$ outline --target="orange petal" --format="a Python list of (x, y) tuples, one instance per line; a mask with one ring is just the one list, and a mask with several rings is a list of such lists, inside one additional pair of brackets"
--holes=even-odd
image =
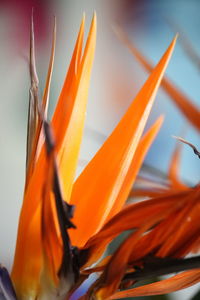
[(137, 243), (143, 234), (149, 230), (153, 225), (162, 220), (165, 215), (165, 212), (163, 212), (153, 216), (147, 217), (143, 226), (138, 229), (137, 231), (132, 233), (120, 246), (110, 259), (108, 264), (103, 274), (101, 275), (100, 280), (103, 286), (99, 288), (95, 295), (96, 295), (97, 299), (106, 299), (110, 295), (118, 288), (122, 278), (128, 266), (129, 259)]
[(94, 55), (96, 36), (96, 17), (94, 14), (84, 53), (81, 59), (81, 53), (83, 36), (84, 20), (81, 26), (78, 39), (66, 79), (58, 101), (58, 103), (53, 118), (52, 123), (53, 131), (55, 135), (56, 143), (56, 149), (58, 153), (58, 161), (61, 178), (63, 185), (64, 199), (69, 202), (73, 182), (81, 143), (85, 118), (86, 112), (86, 108), (89, 85), (91, 71)]
[[(41, 155), (44, 160), (38, 161), (42, 164), (37, 163), (32, 176), (25, 192), (23, 204), (20, 216), (17, 241), (14, 262), (12, 272), (12, 278), (15, 285), (16, 291), (20, 299), (28, 297), (36, 298), (39, 287), (41, 272), (43, 265), (43, 250), (46, 250), (46, 246), (47, 241), (43, 239), (42, 230), (42, 215), (44, 207), (47, 214), (44, 221), (49, 220), (49, 209), (52, 209), (52, 202), (48, 202), (50, 199), (50, 194), (48, 196), (47, 192), (50, 193), (51, 179), (50, 177), (51, 173), (52, 165), (47, 156), (43, 147)], [(54, 223), (51, 219), (51, 229), (46, 237), (52, 239), (52, 232), (54, 229)], [(56, 251), (57, 255), (60, 251), (58, 242), (56, 245), (57, 247)], [(46, 253), (49, 257), (50, 250)], [(59, 260), (59, 255), (54, 259)], [(55, 242), (55, 234), (53, 237)], [(54, 251), (55, 247), (51, 250)], [(44, 224), (43, 229), (44, 231)]]
[(200, 233), (200, 225), (198, 221), (198, 217), (200, 213), (199, 196), (200, 192), (198, 188), (196, 188), (189, 193), (185, 207), (181, 210), (179, 214), (176, 218), (172, 223), (171, 229), (171, 233), (168, 238), (166, 238), (160, 249), (157, 254), (159, 256), (169, 256), (176, 255), (177, 250), (181, 251), (189, 242), (193, 240), (193, 238), (196, 234)]
[(121, 189), (109, 214), (106, 220), (107, 221), (113, 216), (120, 211), (128, 197), (134, 181), (139, 171), (146, 154), (148, 150), (156, 136), (161, 126), (163, 121), (163, 117), (160, 117), (149, 130), (144, 136), (139, 143), (133, 158), (126, 176), (122, 185)]
[(180, 167), (180, 156), (182, 148), (182, 144), (178, 143), (173, 153), (169, 167), (168, 174), (170, 180), (172, 185), (172, 188), (181, 189), (187, 189), (188, 187), (180, 181), (178, 174)]
[[(199, 131), (200, 129), (200, 121), (199, 123), (200, 115), (200, 111), (185, 94), (172, 83), (168, 78), (164, 77), (161, 84), (165, 91), (171, 98), (173, 102), (179, 109), (192, 125)], [(132, 43), (127, 36), (121, 29), (117, 28), (116, 31), (117, 34), (124, 43), (129, 49), (131, 52), (149, 73), (153, 70), (153, 67), (149, 62)]]
[(188, 287), (197, 283), (200, 281), (200, 271), (198, 268), (197, 270), (193, 270), (181, 273), (164, 280), (150, 284), (124, 291), (118, 292), (114, 294), (110, 297), (107, 299), (118, 299), (130, 297), (149, 296), (154, 295), (158, 295), (171, 293)]
[(179, 38), (179, 42), (182, 47), (184, 51), (188, 56), (193, 63), (195, 67), (200, 68), (200, 57), (198, 53), (194, 47), (193, 47), (192, 43), (180, 25), (176, 23), (173, 19), (169, 18), (168, 18), (167, 22), (170, 26), (174, 32), (178, 32), (180, 37)]
[[(22, 299), (24, 294), (29, 293), (36, 295), (42, 266), (42, 255), (41, 216), (41, 207), (43, 195), (43, 190), (48, 172), (48, 162), (46, 158), (46, 152), (44, 144), (35, 166), (32, 174), (29, 179), (28, 184), (25, 190), (23, 205), (21, 210), (15, 256), (12, 272), (12, 276), (17, 292), (20, 296)], [(56, 140), (57, 152), (63, 144), (66, 132), (72, 134), (68, 143), (69, 150), (72, 154), (74, 150), (75, 160), (78, 152), (72, 143), (74, 138), (78, 149), (80, 141), (79, 138), (82, 132), (83, 120), (85, 112), (85, 105), (90, 72), (93, 58), (95, 44), (96, 22), (94, 17), (84, 55), (81, 62), (81, 47), (83, 36), (83, 29), (84, 19), (82, 23), (77, 43), (74, 52), (68, 74), (67, 83), (65, 82), (53, 120), (54, 132)], [(71, 172), (73, 173), (75, 166), (73, 162), (66, 167), (72, 180)], [(69, 80), (74, 78), (75, 82), (75, 76), (78, 76), (76, 83)], [(71, 133), (76, 129), (78, 137)], [(66, 99), (68, 95), (73, 97), (73, 99)], [(74, 93), (68, 93), (73, 87)], [(73, 182), (65, 182), (69, 186)], [(76, 68), (80, 69), (76, 75)], [(67, 103), (67, 100), (71, 100), (72, 102)], [(65, 153), (63, 153), (63, 157), (66, 158)]]
[[(190, 191), (184, 191), (182, 192), (172, 193), (165, 196), (162, 196), (155, 199), (146, 200), (141, 202), (128, 205), (123, 209), (108, 222), (103, 227), (99, 232), (88, 241), (87, 246), (92, 245), (99, 241), (104, 239), (110, 236), (114, 235), (132, 228), (136, 228), (140, 226), (145, 222), (145, 218), (151, 215), (157, 214), (157, 212), (167, 211), (170, 207), (177, 206), (177, 201), (180, 206), (184, 204), (186, 197), (190, 196)], [(122, 222), (123, 218), (127, 222)]]
[[(14, 260), (12, 272), (12, 279), (14, 283), (17, 295), (21, 299), (23, 299), (30, 296), (30, 292), (33, 297), (36, 297), (39, 286), (39, 282), (40, 272), (42, 264), (42, 256), (41, 233), (41, 205), (40, 201), (41, 193), (41, 188), (45, 182), (41, 179), (41, 184), (38, 188), (37, 183), (34, 187), (36, 192), (32, 192), (29, 198), (27, 200), (25, 195), (20, 216), (17, 241)], [(28, 209), (29, 203), (36, 201), (37, 200), (38, 204), (31, 213)]]
[(44, 265), (43, 268), (42, 280), (46, 282), (42, 282), (47, 288), (47, 282), (52, 286), (55, 287), (58, 283), (58, 272), (61, 265), (63, 253), (63, 247), (60, 232), (57, 215), (57, 211), (55, 205), (55, 201), (53, 193), (52, 194), (54, 175), (55, 177), (54, 168), (54, 158), (53, 153), (49, 156), (48, 169), (46, 175), (46, 183), (43, 190), (42, 209), (41, 215), (42, 225), (41, 223), (42, 231), (41, 235), (42, 237), (42, 245)]
[[(75, 216), (73, 222), (77, 226), (78, 230), (71, 232), (72, 245), (83, 246), (92, 234), (98, 231), (105, 222), (118, 196), (130, 166), (141, 136), (149, 114), (158, 88), (164, 72), (173, 50), (176, 38), (175, 38), (158, 64), (130, 106), (126, 113), (112, 133), (94, 157), (90, 162), (76, 181), (73, 188), (71, 203), (76, 205)], [(90, 220), (89, 227), (86, 220)], [(84, 187), (89, 186), (86, 192)]]
[[(199, 225), (196, 219), (198, 215), (199, 211), (198, 204), (197, 207), (192, 199), (195, 197), (195, 190), (193, 193), (192, 189), (182, 200), (183, 201), (181, 207), (179, 200), (174, 196), (174, 200), (177, 204), (175, 209), (158, 224), (147, 234), (141, 238), (134, 250), (131, 256), (130, 262), (136, 261), (153, 252), (156, 256), (161, 257), (182, 257), (186, 255), (190, 252), (192, 248), (190, 245), (191, 244), (195, 245), (195, 241), (199, 233)], [(189, 218), (191, 221), (188, 222)], [(196, 211), (196, 214), (193, 212)]]
[(129, 195), (129, 197), (143, 197), (141, 198), (146, 197), (153, 198), (158, 197), (165, 193), (167, 191), (164, 189), (148, 189), (142, 188), (144, 189), (140, 188), (142, 189), (136, 188), (138, 189), (133, 189)]
[(129, 205), (123, 209), (116, 215), (107, 223), (103, 227), (98, 233), (91, 238), (89, 240), (85, 245), (84, 250), (87, 255), (83, 263), (85, 263), (84, 267), (88, 266), (95, 262), (102, 254), (107, 244), (119, 234), (127, 230), (139, 228), (144, 225), (146, 220), (149, 216), (154, 217), (165, 212), (165, 218), (171, 214), (173, 210), (176, 211), (178, 202), (178, 208), (179, 208), (185, 205), (185, 198), (189, 196), (189, 191), (182, 191), (184, 192), (171, 193), (166, 196), (162, 196), (155, 199), (152, 199)]
[[(63, 128), (61, 128), (62, 123), (61, 116), (63, 120), (64, 119), (64, 115), (63, 117), (64, 112), (66, 113), (67, 121), (65, 121), (65, 128), (66, 130), (67, 125), (69, 121), (69, 117), (73, 108), (73, 103), (74, 105), (73, 99), (69, 99), (69, 101), (66, 95), (69, 91), (73, 89), (76, 79), (77, 71), (76, 73), (76, 68), (80, 67), (80, 62), (82, 54), (82, 48), (84, 31), (85, 17), (83, 17), (79, 32), (76, 43), (68, 70), (61, 93), (60, 94), (56, 108), (54, 113), (52, 122), (54, 127), (54, 133), (60, 131), (58, 130)], [(58, 133), (56, 134), (57, 138), (57, 143), (62, 143), (62, 140), (65, 133), (65, 130), (62, 130), (62, 135)], [(62, 110), (65, 109), (65, 111)]]
[[(131, 191), (129, 195), (129, 197), (146, 197), (153, 198), (162, 196), (162, 194), (165, 194), (169, 192), (169, 183), (167, 179), (166, 181), (166, 177), (164, 180), (160, 180), (160, 177), (158, 177), (158, 173), (155, 178), (151, 177), (156, 175), (152, 172), (149, 174), (148, 173), (148, 169), (145, 171), (144, 169), (145, 174), (144, 176), (142, 175), (137, 176), (137, 177), (134, 188)], [(173, 189), (170, 189), (170, 193), (172, 190)], [(146, 174), (147, 172), (147, 176), (145, 176)]]

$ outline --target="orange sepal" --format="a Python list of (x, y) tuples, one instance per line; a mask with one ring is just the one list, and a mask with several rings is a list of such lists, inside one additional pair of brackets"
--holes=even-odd
[(144, 172), (144, 177), (143, 175), (139, 175), (135, 183), (135, 186), (131, 191), (129, 195), (129, 197), (147, 197), (152, 198), (159, 197), (172, 191), (172, 189), (169, 189), (170, 187), (168, 180), (165, 178), (164, 180), (160, 180), (160, 177), (158, 177), (152, 178), (151, 173), (149, 175), (147, 169), (145, 174)]
[(198, 270), (193, 270), (185, 272), (184, 272), (161, 281), (139, 287), (134, 288), (129, 290), (118, 292), (112, 295), (111, 297), (107, 298), (108, 299), (120, 299), (130, 297), (148, 296), (155, 295), (168, 294), (191, 286), (199, 282), (200, 280), (200, 269), (196, 269)]
[(146, 154), (151, 145), (159, 131), (161, 126), (163, 122), (163, 117), (161, 116), (141, 139), (134, 155), (128, 171), (123, 183), (120, 191), (115, 201), (115, 203), (110, 212), (106, 220), (106, 222), (110, 219), (117, 213), (120, 211), (124, 204), (127, 199), (133, 184), (142, 164)]
[[(143, 236), (144, 233), (146, 233), (157, 224), (167, 217), (170, 213), (174, 211), (174, 207), (172, 206), (166, 210), (160, 211), (153, 214), (148, 215), (144, 220), (143, 224), (125, 240), (113, 255), (109, 261), (108, 265), (106, 267), (104, 272), (101, 276), (99, 281), (102, 283), (102, 288), (101, 286), (97, 288), (98, 290), (96, 293), (98, 299), (106, 299), (110, 295), (118, 288), (122, 278), (124, 274), (128, 268), (129, 263), (133, 253), (134, 253), (138, 243)], [(147, 245), (144, 244), (144, 250)]]
[(11, 275), (15, 286), (16, 292), (19, 298), (23, 299), (23, 297), (29, 297), (31, 292), (32, 297), (36, 297), (39, 286), (39, 282), (40, 272), (42, 264), (42, 255), (41, 232), (41, 207), (42, 189), (44, 185), (45, 179), (45, 174), (47, 170), (47, 164), (46, 160), (45, 160), (40, 173), (41, 177), (34, 176), (35, 172), (33, 174), (35, 181), (31, 180), (31, 190), (28, 189), (28, 192), (25, 192), (23, 204), (21, 211), (19, 223), (18, 228), (18, 235), (13, 266)]
[(200, 212), (200, 204), (199, 202), (200, 188), (196, 187), (195, 189), (191, 190), (185, 200), (186, 200), (185, 205), (180, 212), (172, 222), (171, 227), (167, 228), (172, 233), (166, 238), (157, 254), (159, 256), (163, 257), (167, 256), (180, 255), (185, 255), (189, 253), (184, 253), (185, 247), (192, 242), (194, 237), (200, 233), (200, 225), (198, 221), (199, 216)]
[(129, 195), (129, 197), (136, 197), (136, 198), (140, 197), (144, 198), (143, 197), (153, 198), (162, 196), (166, 191), (166, 189), (152, 189), (140, 188), (136, 188), (138, 189), (133, 189)]
[(127, 230), (139, 228), (145, 225), (145, 221), (151, 216), (153, 218), (158, 214), (163, 214), (165, 211), (165, 218), (174, 211), (181, 208), (185, 203), (185, 198), (189, 196), (189, 191), (184, 191), (182, 192), (172, 193), (167, 195), (133, 204), (128, 205), (103, 226), (103, 228), (86, 243), (84, 249), (87, 254), (84, 267), (88, 267), (98, 259), (102, 254), (104, 250), (108, 243), (121, 233)]
[[(166, 68), (174, 47), (176, 39), (175, 38), (150, 76), (115, 129), (94, 157), (90, 162), (76, 181), (73, 188), (71, 201), (76, 207), (73, 223), (77, 226), (78, 230), (71, 232), (71, 237), (73, 245), (82, 247), (92, 235), (96, 233), (105, 222), (111, 210), (114, 206), (121, 189), (140, 139), (154, 100), (158, 88), (164, 72)], [(89, 185), (89, 189), (85, 193), (85, 186)], [(86, 218), (90, 220), (89, 227), (86, 221)]]
[[(128, 205), (123, 209), (104, 225), (102, 229), (88, 241), (84, 248), (88, 248), (91, 246), (96, 244), (106, 238), (113, 237), (118, 234), (122, 232), (132, 228), (136, 228), (140, 226), (145, 222), (145, 218), (151, 215), (157, 214), (158, 212), (167, 211), (171, 207), (175, 206), (181, 207), (185, 203), (185, 199), (189, 194), (188, 190), (181, 192), (173, 193), (153, 199), (147, 200), (141, 202), (135, 203)], [(122, 220), (126, 220), (123, 223)]]
[[(140, 239), (131, 255), (130, 262), (133, 263), (152, 253), (159, 257), (182, 257), (186, 255), (191, 252), (192, 244), (194, 248), (198, 237), (200, 228), (198, 223), (196, 219), (198, 215), (199, 211), (198, 205), (195, 204), (196, 199), (192, 200), (197, 192), (191, 190), (190, 192), (184, 195), (182, 194), (181, 200), (175, 196), (174, 197), (175, 205), (174, 209), (172, 203), (172, 210), (170, 214), (164, 218), (160, 224), (156, 224), (155, 228), (154, 228)], [(191, 222), (187, 222), (189, 218), (191, 218)]]
[[(121, 207), (124, 203), (124, 199), (126, 199), (132, 186), (132, 183), (136, 175), (139, 170), (145, 155), (147, 151), (159, 130), (163, 120), (163, 117), (160, 117), (147, 132), (142, 138), (139, 144), (131, 164), (125, 181), (121, 190), (121, 194), (119, 194), (118, 201), (122, 198), (123, 202), (117, 202), (118, 206), (116, 207), (118, 208), (113, 211), (112, 210), (109, 216), (108, 215), (108, 220), (111, 219), (111, 214), (117, 214), (114, 212), (118, 212)], [(90, 265), (92, 260), (94, 262), (99, 259), (105, 250), (106, 247), (108, 243), (108, 240), (101, 241), (101, 245), (97, 252), (97, 249), (91, 253), (90, 254), (90, 258), (88, 262), (89, 266)], [(86, 265), (83, 266), (86, 267)]]

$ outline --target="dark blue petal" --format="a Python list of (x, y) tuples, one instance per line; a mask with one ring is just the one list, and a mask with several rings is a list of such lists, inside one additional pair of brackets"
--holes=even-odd
[(9, 274), (5, 267), (4, 267), (0, 265), (0, 300), (17, 300), (16, 294), (13, 287), (12, 282), (10, 278)]

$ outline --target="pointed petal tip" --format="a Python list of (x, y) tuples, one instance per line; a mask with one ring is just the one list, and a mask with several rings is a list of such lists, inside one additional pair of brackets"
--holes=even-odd
[(156, 127), (156, 128), (160, 129), (164, 121), (164, 115), (160, 115), (156, 120), (152, 126), (152, 127)]
[(84, 12), (83, 12), (81, 24), (83, 24), (84, 25), (86, 17), (86, 13)]
[(168, 61), (170, 59), (172, 54), (174, 50), (174, 46), (175, 47), (178, 36), (178, 34), (176, 34), (172, 40), (166, 52), (167, 53), (168, 51)]
[(179, 36), (179, 33), (177, 32), (174, 38), (175, 39), (177, 40)]
[(93, 13), (92, 23), (91, 23), (93, 27), (96, 27), (97, 21), (97, 17), (95, 9)]
[(178, 34), (176, 34), (172, 40), (172, 41), (169, 46), (168, 49), (169, 53), (170, 51), (169, 58), (170, 58), (172, 54), (177, 40), (178, 36)]
[(85, 12), (83, 12), (81, 21), (79, 29), (79, 33), (81, 31), (84, 31), (85, 23), (86, 16)]
[(174, 48), (175, 45), (179, 35), (180, 34), (176, 33), (171, 42), (169, 47), (170, 47)]
[(163, 123), (165, 118), (164, 114), (163, 114), (159, 116), (157, 120), (157, 122), (161, 123), (159, 124), (162, 125), (162, 123)]
[(93, 20), (94, 18), (96, 22), (96, 15), (97, 17), (96, 10), (94, 10), (93, 15)]

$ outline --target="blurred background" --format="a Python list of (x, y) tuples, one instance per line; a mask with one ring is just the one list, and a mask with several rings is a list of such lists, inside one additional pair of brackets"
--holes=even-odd
[[(79, 162), (78, 173), (82, 170), (115, 126), (143, 84), (148, 75), (115, 34), (113, 30), (113, 26), (119, 25), (128, 33), (129, 37), (142, 53), (155, 64), (160, 58), (175, 34), (179, 30), (180, 37), (166, 73), (178, 87), (188, 95), (197, 106), (199, 105), (200, 91), (199, 87), (200, 77), (200, 1), (196, 0), (142, 0), (138, 1), (134, 0), (45, 0), (0, 0), (0, 132), (0, 144), (1, 148), (0, 167), (1, 196), (0, 203), (0, 262), (10, 269), (12, 262), (16, 237), (18, 218), (23, 197), (28, 99), (29, 87), (29, 74), (28, 65), (30, 18), (32, 6), (34, 9), (37, 66), (40, 82), (40, 92), (42, 93), (49, 60), (52, 33), (53, 15), (57, 16), (57, 41), (55, 61), (50, 100), (50, 117), (53, 110), (61, 88), (70, 58), (83, 13), (86, 13), (86, 28), (88, 29), (94, 10), (97, 12), (98, 29), (97, 34), (97, 46), (90, 88), (85, 134)], [(174, 140), (170, 135), (180, 135), (185, 130), (185, 138), (200, 148), (199, 134), (187, 122), (165, 93), (160, 89), (147, 126), (151, 125), (160, 114), (165, 114), (165, 122), (157, 138), (147, 156), (146, 163), (165, 173), (175, 144)], [(180, 177), (194, 186), (198, 181), (200, 173), (199, 162), (190, 149), (184, 147), (181, 163)], [(197, 287), (173, 294), (161, 299), (189, 299)], [(191, 58), (181, 43), (181, 37), (188, 39), (196, 56)]]

